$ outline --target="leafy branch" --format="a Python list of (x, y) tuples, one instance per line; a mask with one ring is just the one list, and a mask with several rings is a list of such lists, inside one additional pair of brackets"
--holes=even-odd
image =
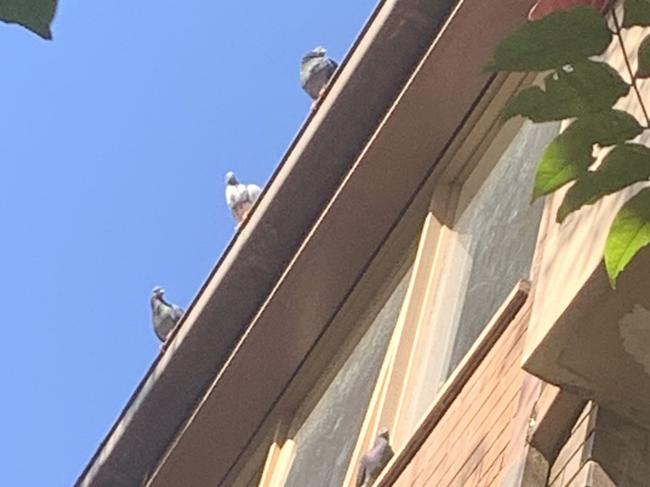
[(639, 104), (642, 110), (646, 124), (646, 128), (650, 127), (650, 119), (641, 95), (639, 88), (638, 89), (637, 77), (632, 68), (628, 53), (626, 49), (622, 33), (622, 28), (619, 22), (618, 17), (615, 11), (612, 11), (612, 16), (615, 27), (615, 33), (618, 39), (626, 67)]
[[(623, 22), (612, 12), (614, 31), (610, 30), (606, 19), (591, 1), (585, 0), (586, 5), (554, 11), (522, 26), (499, 44), (487, 69), (492, 71), (549, 73), (544, 77), (542, 86), (533, 86), (522, 90), (509, 101), (504, 112), (505, 117), (523, 116), (536, 123), (572, 119), (570, 125), (548, 145), (538, 165), (533, 192), (534, 199), (550, 194), (572, 182), (555, 217), (561, 223), (571, 214), (586, 205), (591, 205), (608, 195), (624, 190), (635, 184), (650, 181), (650, 147), (630, 141), (650, 128), (650, 119), (637, 80), (650, 77), (650, 34), (640, 43), (638, 53), (638, 69), (634, 73), (623, 37), (623, 30), (635, 26), (650, 26), (650, 0), (625, 0)], [(650, 242), (650, 188), (645, 188), (623, 205), (611, 226), (604, 251), (606, 267), (612, 286), (633, 257)], [(630, 79), (629, 84), (610, 64), (593, 58), (603, 55), (612, 43), (615, 36), (618, 40)], [(630, 90), (634, 91), (645, 120), (642, 126), (632, 114), (614, 107), (619, 100), (629, 94)], [(595, 169), (594, 148), (613, 147)], [(549, 9), (544, 5), (537, 12)]]

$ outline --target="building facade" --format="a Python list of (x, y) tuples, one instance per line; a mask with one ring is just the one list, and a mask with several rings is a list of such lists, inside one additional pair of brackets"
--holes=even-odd
[[(525, 74), (493, 75), (483, 71), (497, 43), (525, 20), (533, 0), (383, 0), (339, 69), (320, 108), (306, 121), (245, 225), (240, 229), (193, 302), (166, 351), (156, 360), (77, 483), (81, 487), (354, 487), (358, 463), (381, 427), (389, 428), (394, 455), (374, 486), (649, 486), (650, 477), (650, 294), (646, 292), (650, 254), (642, 251), (612, 291), (602, 264), (604, 240), (616, 211), (634, 192), (622, 192), (580, 210), (560, 226), (554, 219), (562, 192), (531, 204), (531, 188), (539, 156), (562, 128), (559, 123), (537, 125), (515, 119), (504, 123), (501, 113), (508, 98), (536, 79)], [(635, 50), (645, 31), (633, 28), (624, 39)], [(605, 56), (623, 70), (622, 54), (614, 44)], [(627, 97), (619, 105), (638, 114), (635, 98)]]

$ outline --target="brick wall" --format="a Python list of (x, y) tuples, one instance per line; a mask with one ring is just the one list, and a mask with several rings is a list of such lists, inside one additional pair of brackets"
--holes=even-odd
[(498, 340), (419, 450), (406, 467), (394, 485), (399, 487), (416, 486), (468, 486), (497, 486), (503, 469), (503, 461), (512, 433), (512, 426), (525, 373), (520, 366), (520, 361), (525, 333), (531, 310), (526, 305)]
[(583, 486), (588, 485), (582, 480), (588, 473), (588, 467), (587, 462), (589, 458), (590, 443), (593, 441), (593, 436), (595, 419), (594, 410), (594, 405), (590, 402), (585, 408), (576, 423), (572, 428), (570, 436), (562, 447), (557, 457), (551, 466), (548, 481), (548, 487), (562, 487), (570, 485), (579, 485)]
[(647, 487), (650, 483), (650, 431), (616, 414), (590, 402), (572, 429), (571, 434), (562, 447), (550, 470), (548, 487)]

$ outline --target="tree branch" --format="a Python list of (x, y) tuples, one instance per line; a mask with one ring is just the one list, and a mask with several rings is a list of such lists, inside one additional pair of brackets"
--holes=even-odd
[(616, 13), (613, 9), (612, 14), (615, 27), (615, 33), (618, 39), (627, 69), (630, 76), (631, 84), (635, 92), (646, 122), (646, 127), (650, 127), (650, 117), (649, 117), (640, 92), (635, 74), (632, 69), (629, 57), (627, 52), (625, 46), (622, 34), (622, 29)]

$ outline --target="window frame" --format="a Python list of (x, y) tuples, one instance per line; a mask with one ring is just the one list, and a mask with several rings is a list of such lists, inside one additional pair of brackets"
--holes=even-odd
[[(384, 425), (389, 428), (396, 459), (418, 433), (432, 410), (440, 407), (453, 383), (458, 380), (458, 373), (470, 356), (474, 355), (485, 334), (480, 335), (448, 378), (442, 381), (439, 390), (422, 417), (404, 416), (404, 412), (421, 376), (420, 366), (430, 351), (429, 340), (422, 341), (423, 335), (429, 335), (434, 322), (430, 319), (438, 287), (443, 283), (446, 271), (444, 264), (454, 237), (453, 224), (471, 202), (481, 184), (476, 184), (468, 197), (465, 184), (480, 181), (479, 175), (491, 172), (523, 126), (523, 120), (513, 120), (504, 123), (501, 114), (507, 100), (524, 86), (532, 85), (535, 79), (532, 75), (514, 74), (497, 78), (460, 133), (458, 144), (452, 144), (432, 177), (436, 180), (428, 213), (424, 221), (409, 287), (367, 413), (343, 486), (353, 487), (358, 464), (363, 454), (371, 445), (377, 430)], [(493, 322), (500, 320), (504, 311), (514, 305), (519, 311), (528, 295), (529, 287), (526, 281), (520, 281), (501, 307), (497, 310), (485, 331), (494, 327)], [(454, 337), (455, 327), (449, 326), (446, 331), (447, 341), (445, 354), (451, 354), (450, 339)], [(543, 211), (538, 231), (538, 240), (546, 225)], [(531, 276), (536, 272), (537, 248), (531, 263)], [(486, 158), (492, 152), (495, 156)]]
[(287, 424), (281, 421), (276, 427), (274, 439), (268, 450), (267, 458), (263, 467), (261, 479), (258, 487), (271, 487), (283, 485), (289, 473), (292, 462), (295, 455), (295, 442), (291, 439), (287, 438)]

